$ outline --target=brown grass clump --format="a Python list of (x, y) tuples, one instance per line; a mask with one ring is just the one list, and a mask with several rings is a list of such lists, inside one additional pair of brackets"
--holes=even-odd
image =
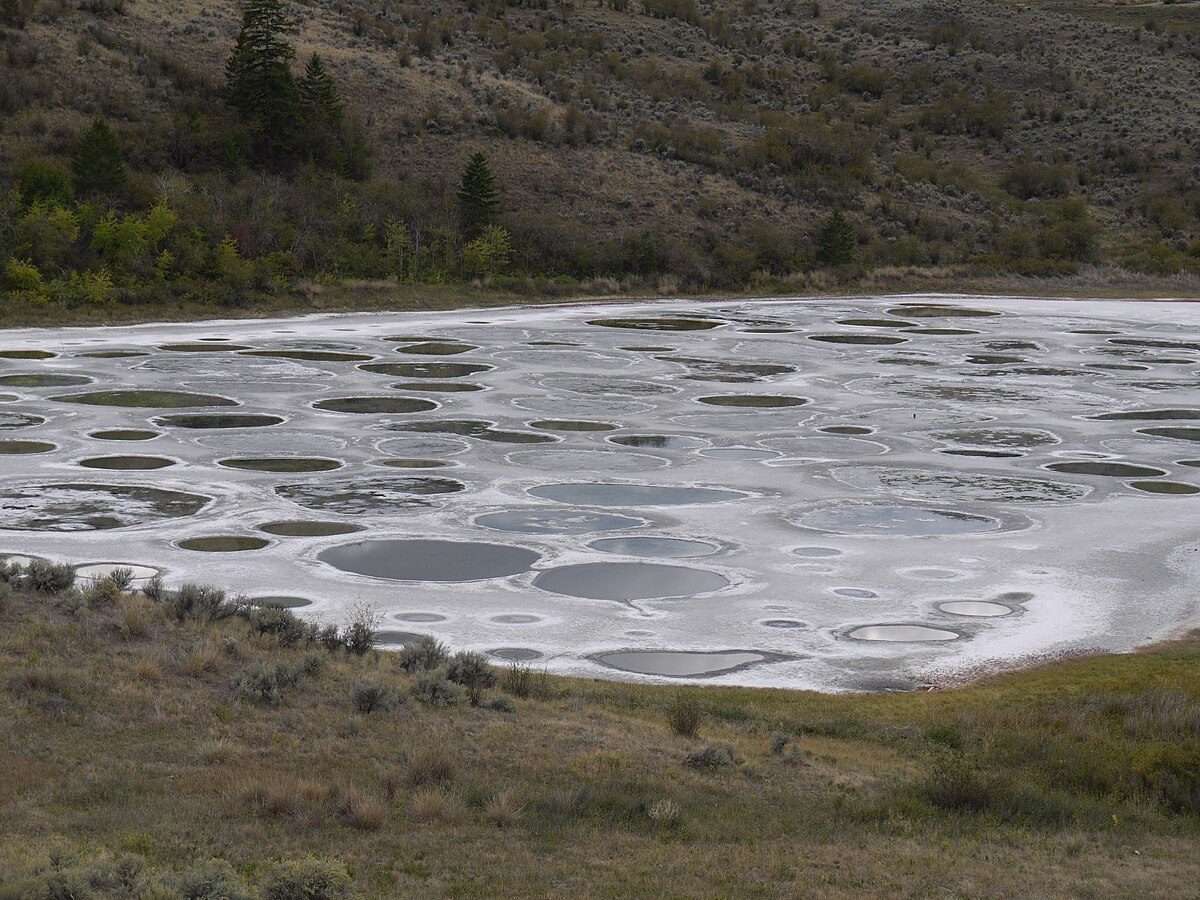
[(180, 662), (180, 669), (183, 674), (194, 677), (218, 672), (221, 668), (222, 656), (220, 649), (210, 642), (205, 641), (194, 645), (187, 651)]
[(59, 668), (41, 668), (29, 669), (14, 673), (7, 678), (7, 686), (9, 691), (16, 694), (21, 694), (39, 691), (60, 696), (64, 696), (70, 692), (72, 682), (70, 676), (64, 671)]
[(367, 831), (375, 831), (380, 829), (386, 820), (387, 814), (386, 808), (381, 801), (356, 789), (350, 789), (343, 792), (335, 802), (335, 815), (338, 820), (355, 829)]
[(142, 596), (127, 594), (122, 599), (119, 610), (119, 627), (123, 635), (129, 639), (144, 639), (152, 635), (155, 624), (161, 621), (161, 610), (154, 604)]
[(457, 760), (451, 750), (442, 742), (431, 742), (420, 747), (410, 754), (407, 762), (406, 775), (409, 784), (416, 786), (449, 781), (454, 778), (457, 768)]
[(520, 819), (526, 808), (526, 804), (514, 790), (506, 789), (495, 793), (484, 808), (484, 817), (487, 822), (501, 828), (514, 826)]
[(134, 663), (132, 674), (137, 680), (149, 683), (156, 683), (162, 680), (164, 674), (162, 666), (158, 660), (151, 656), (143, 656)]
[(298, 807), (296, 791), (291, 784), (280, 783), (277, 779), (254, 776), (245, 776), (230, 792), (233, 807), (256, 817), (265, 818), (281, 818), (293, 815)]
[(459, 824), (466, 819), (466, 810), (464, 804), (458, 798), (444, 790), (436, 788), (423, 788), (414, 793), (410, 801), (409, 808), (412, 815), (416, 820), (425, 823)]

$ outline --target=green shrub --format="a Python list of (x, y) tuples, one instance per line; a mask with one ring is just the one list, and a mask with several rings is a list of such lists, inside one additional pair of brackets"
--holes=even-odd
[(355, 682), (351, 689), (351, 697), (356, 709), (365, 714), (369, 714), (376, 710), (385, 711), (391, 707), (395, 699), (395, 691), (380, 679), (371, 679)]
[(486, 708), (492, 711), (509, 714), (517, 712), (517, 704), (511, 697), (505, 694), (501, 694), (488, 701)]
[(186, 900), (252, 900), (253, 896), (245, 887), (230, 863), (224, 860), (213, 859), (188, 869), (180, 878), (178, 885), (179, 894)]
[(530, 663), (522, 661), (514, 661), (505, 670), (501, 679), (500, 686), (503, 691), (517, 698), (546, 700), (554, 697), (556, 693), (553, 687), (548, 671), (544, 669), (534, 669)]
[(681, 691), (676, 694), (667, 710), (668, 721), (674, 733), (684, 737), (693, 738), (697, 735), (705, 717), (703, 708), (696, 694)]
[(405, 645), (397, 655), (397, 663), (401, 670), (411, 674), (432, 671), (442, 666), (448, 658), (448, 654), (443, 644), (434, 637), (427, 635), (414, 642)]
[(234, 694), (237, 699), (274, 706), (282, 702), (284, 689), (296, 685), (303, 674), (303, 669), (300, 665), (278, 661), (274, 662), (258, 661), (249, 669), (239, 675), (234, 684)]
[(707, 746), (688, 753), (684, 761), (685, 766), (698, 769), (715, 769), (732, 767), (737, 761), (732, 747), (723, 747)]
[(447, 663), (445, 669), (447, 678), (452, 682), (463, 686), (466, 690), (472, 706), (479, 706), (483, 691), (495, 686), (497, 679), (494, 671), (483, 654), (470, 651), (456, 653)]
[(75, 198), (70, 174), (64, 166), (46, 160), (34, 159), (21, 164), (17, 171), (17, 189), (22, 202), (29, 207), (39, 201), (61, 207), (67, 207)]
[(433, 671), (426, 671), (418, 676), (411, 690), (411, 696), (418, 702), (440, 708), (448, 708), (462, 703), (466, 696), (465, 689), (447, 679), (444, 669), (437, 669)]
[(59, 564), (39, 559), (35, 559), (30, 562), (25, 570), (25, 576), (30, 586), (37, 592), (51, 594), (57, 594), (65, 591), (74, 585), (76, 577), (74, 566), (67, 564)]
[(345, 866), (339, 861), (324, 858), (310, 857), (304, 860), (288, 861), (275, 866), (263, 883), (261, 894), (263, 900), (348, 900), (351, 896), (351, 878)]
[(180, 622), (189, 619), (211, 622), (219, 621), (233, 616), (238, 610), (237, 604), (228, 600), (225, 591), (209, 586), (204, 586), (186, 582), (174, 594), (167, 597), (166, 601), (170, 612)]

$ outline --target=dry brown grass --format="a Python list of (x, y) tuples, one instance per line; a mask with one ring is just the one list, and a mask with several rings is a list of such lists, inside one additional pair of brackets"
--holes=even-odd
[(527, 804), (514, 789), (504, 789), (494, 794), (487, 803), (484, 809), (484, 817), (487, 822), (501, 828), (511, 827), (517, 824), (525, 812)]
[(467, 817), (467, 811), (462, 801), (452, 794), (441, 788), (420, 788), (413, 794), (409, 804), (409, 810), (416, 820), (423, 823), (437, 823), (455, 825), (463, 823)]
[(456, 754), (446, 745), (444, 735), (441, 740), (434, 739), (419, 746), (409, 754), (406, 765), (406, 778), (410, 785), (419, 786), (450, 781), (454, 778), (458, 766)]

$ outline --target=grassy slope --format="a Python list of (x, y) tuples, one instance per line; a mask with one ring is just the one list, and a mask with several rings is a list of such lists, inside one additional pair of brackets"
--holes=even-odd
[[(395, 711), (360, 715), (350, 705), (351, 684), (372, 675), (407, 689), (393, 654), (331, 655), (325, 671), (293, 688), (277, 708), (234, 700), (230, 685), (255, 659), (282, 660), (302, 654), (251, 634), (239, 619), (215, 625), (170, 620), (163, 609), (128, 596), (100, 609), (18, 591), (0, 616), (0, 790), (0, 897), (60, 855), (68, 871), (102, 872), (112, 861), (133, 855), (145, 861), (144, 875), (167, 879), (213, 856), (228, 859), (250, 883), (260, 881), (274, 860), (318, 854), (344, 860), (363, 896), (738, 896), (1185, 897), (1200, 883), (1200, 633), (1130, 655), (1084, 657), (931, 694), (835, 696), (777, 690), (663, 687), (553, 678), (540, 699), (520, 699), (515, 714), (463, 707), (437, 711), (409, 699)], [(442, 820), (420, 819), (412, 803), (428, 761), (448, 760), (453, 776), (440, 784)], [(695, 740), (673, 734), (666, 715), (682, 695), (703, 708), (707, 718)], [(686, 754), (705, 744), (733, 746), (741, 764), (708, 772), (682, 766)], [(516, 823), (502, 828), (490, 822), (489, 799), (507, 789), (525, 805)], [(793, 735), (800, 760), (770, 752), (769, 736), (778, 730)], [(674, 824), (652, 822), (647, 810), (665, 798), (680, 807)]]

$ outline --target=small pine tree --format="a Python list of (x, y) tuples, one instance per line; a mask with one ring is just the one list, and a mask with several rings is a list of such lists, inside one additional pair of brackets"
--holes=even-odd
[(86, 132), (82, 134), (72, 155), (72, 167), (77, 193), (81, 195), (102, 194), (110, 197), (125, 186), (127, 173), (120, 145), (115, 133), (103, 118), (97, 118)]
[(295, 31), (295, 26), (285, 13), (281, 0), (247, 0), (244, 10), (242, 28), (226, 67), (225, 101), (234, 108), (251, 131), (261, 158), (268, 163), (279, 164), (290, 156), (297, 141), (300, 124), (298, 89), (290, 68), (296, 52), (284, 36)]
[(824, 222), (816, 237), (816, 254), (818, 262), (832, 266), (845, 265), (854, 262), (857, 241), (853, 227), (840, 210), (835, 210)]
[(336, 82), (325, 68), (319, 55), (314, 54), (310, 59), (301, 78), (297, 82), (300, 121), (303, 127), (303, 142), (305, 155), (312, 161), (326, 168), (336, 168), (342, 141), (341, 129), (344, 112)]
[(471, 157), (464, 170), (460, 186), (456, 193), (460, 209), (461, 222), (466, 238), (472, 239), (481, 235), (488, 226), (494, 224), (499, 208), (499, 197), (494, 176), (483, 153), (477, 152)]

